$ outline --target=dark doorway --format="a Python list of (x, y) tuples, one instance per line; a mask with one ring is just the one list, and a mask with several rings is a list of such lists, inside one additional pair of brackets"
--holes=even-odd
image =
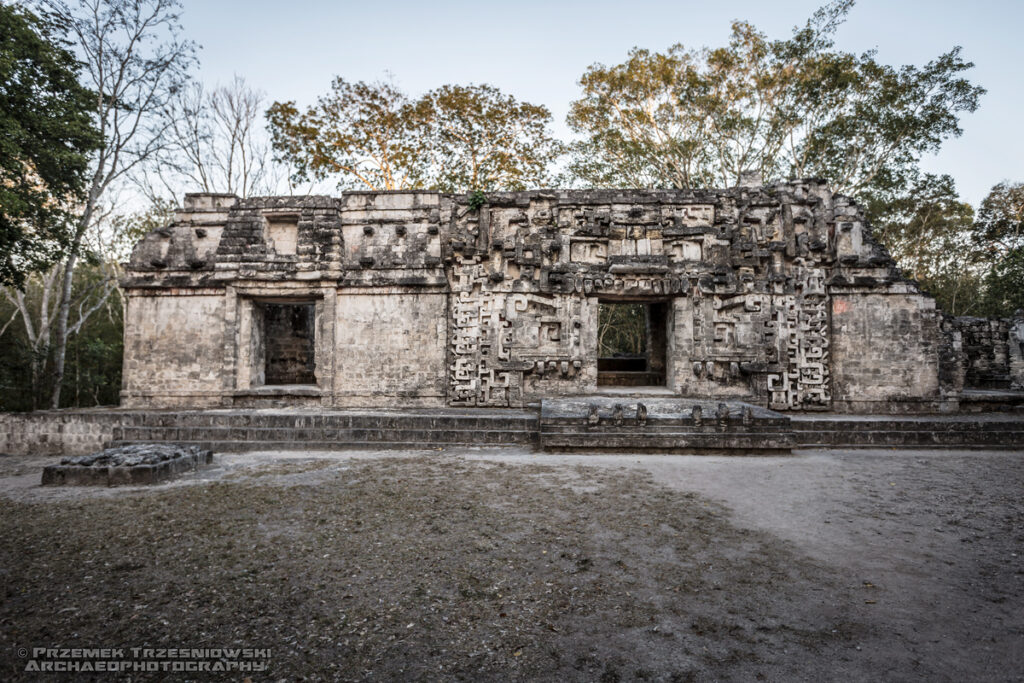
[(666, 302), (629, 302), (599, 301), (598, 344), (598, 386), (665, 386), (666, 370), (667, 324), (668, 306)]
[(262, 305), (265, 352), (265, 385), (316, 384), (314, 351), (315, 333), (315, 303), (287, 304), (273, 304), (267, 303)]

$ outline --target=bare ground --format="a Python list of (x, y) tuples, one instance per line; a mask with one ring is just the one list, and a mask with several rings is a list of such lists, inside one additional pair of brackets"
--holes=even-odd
[(22, 647), (270, 647), (269, 671), (253, 679), (362, 680), (1024, 680), (1024, 452), (805, 452), (790, 457), (742, 458), (667, 456), (539, 456), (517, 449), (431, 452), (219, 455), (217, 467), (179, 481), (150, 488), (58, 489), (37, 487), (43, 458), (0, 457), (0, 680), (36, 680), (18, 653)]

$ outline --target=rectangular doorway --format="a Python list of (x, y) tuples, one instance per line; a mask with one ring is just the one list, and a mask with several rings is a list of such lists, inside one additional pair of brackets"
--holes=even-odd
[(668, 303), (664, 301), (647, 302), (599, 300), (598, 331), (598, 386), (662, 386), (666, 385), (666, 362)]
[(315, 369), (315, 303), (265, 303), (260, 306), (262, 310), (265, 363), (265, 385), (316, 384)]

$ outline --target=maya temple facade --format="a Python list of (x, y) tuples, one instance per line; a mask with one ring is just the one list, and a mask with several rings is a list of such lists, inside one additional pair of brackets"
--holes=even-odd
[[(956, 412), (966, 389), (1020, 389), (1024, 379), (1024, 321), (945, 317), (930, 296), (902, 276), (883, 247), (875, 242), (858, 206), (818, 181), (806, 180), (722, 190), (547, 190), (467, 196), (420, 191), (345, 193), (340, 196), (237, 198), (229, 195), (189, 194), (173, 225), (150, 232), (135, 248), (123, 282), (127, 301), (122, 407), (128, 408), (282, 407), (526, 407), (546, 398), (591, 396), (617, 392), (742, 401), (774, 410), (879, 413)], [(599, 358), (598, 331), (600, 306), (642, 305), (645, 322), (645, 352), (637, 357)]]

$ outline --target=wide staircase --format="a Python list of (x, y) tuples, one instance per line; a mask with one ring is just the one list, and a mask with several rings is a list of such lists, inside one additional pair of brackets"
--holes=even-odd
[(171, 442), (219, 451), (374, 449), (428, 449), (457, 446), (515, 445), (533, 446), (537, 441), (537, 416), (535, 412), (507, 410), (407, 410), (403, 411), (353, 410), (316, 412), (269, 410), (226, 410), (138, 412), (123, 426), (114, 428), (112, 445), (154, 442)]
[(643, 396), (607, 396), (572, 399), (545, 399), (540, 407), (523, 410), (464, 409), (354, 410), (313, 411), (297, 409), (233, 409), (149, 411), (118, 411), (108, 446), (165, 441), (219, 451), (379, 449), (433, 449), (467, 446), (516, 446), (532, 449), (585, 452), (778, 453), (804, 448), (1024, 448), (1024, 413), (1015, 411), (945, 415), (907, 415), (899, 416), (778, 413), (737, 401), (718, 402)]
[(1024, 414), (1011, 412), (946, 415), (915, 415), (893, 416), (871, 415), (793, 415), (790, 420), (795, 439), (801, 448), (827, 447), (926, 448), (1024, 448)]

